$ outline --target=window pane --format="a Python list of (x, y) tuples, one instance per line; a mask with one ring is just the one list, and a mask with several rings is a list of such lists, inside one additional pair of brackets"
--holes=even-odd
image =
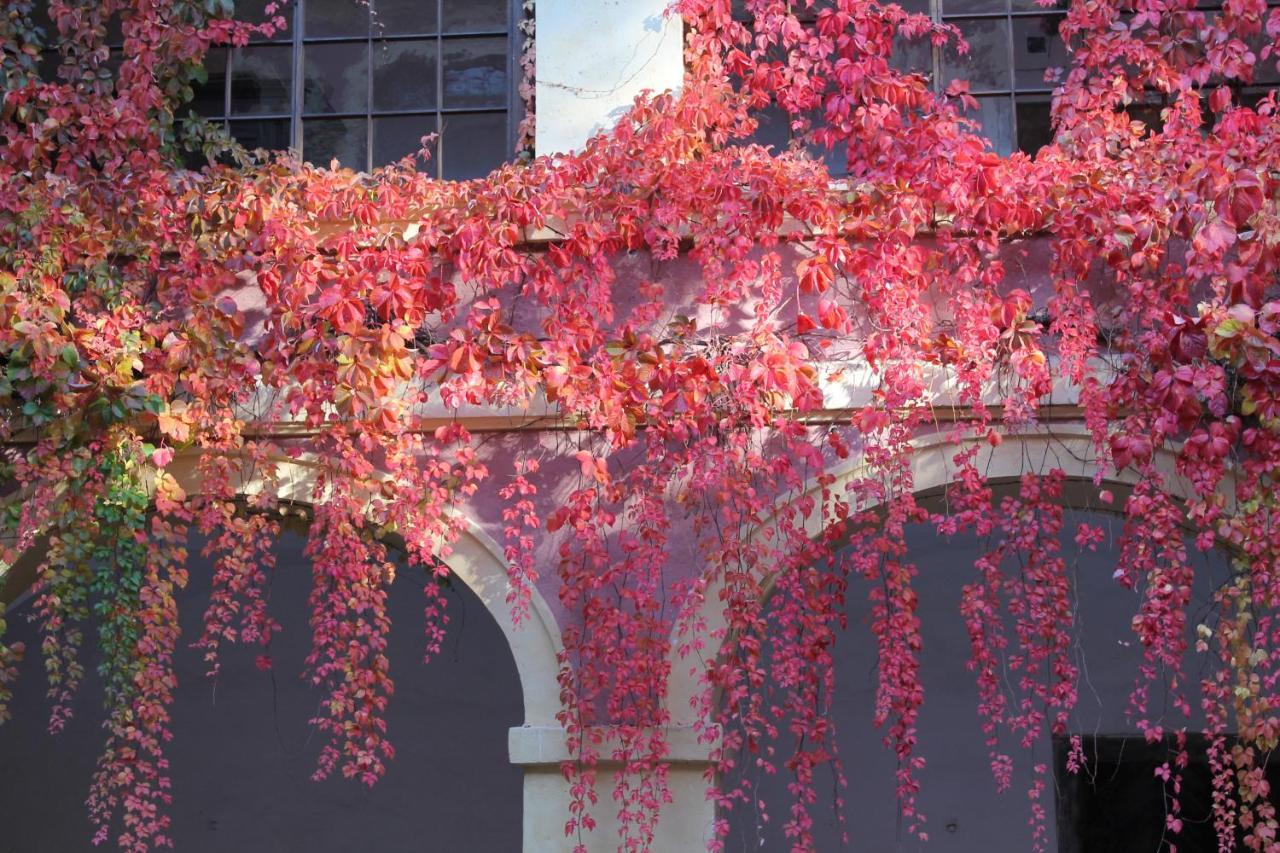
[[(388, 164), (420, 150), (422, 137), (435, 132), (436, 120), (434, 115), (420, 116), (397, 116), (374, 118), (373, 123), (373, 163), (375, 167)], [(433, 174), (437, 172), (436, 141), (430, 144), (431, 158), (425, 166), (420, 159), (414, 162), (420, 170)]]
[(503, 38), (452, 39), (444, 42), (444, 108), (505, 107), (507, 103), (507, 40)]
[(367, 5), (359, 0), (307, 0), (305, 12), (305, 26), (303, 34), (305, 38), (348, 36), (364, 36), (368, 34), (369, 9)]
[(972, 92), (1009, 89), (1009, 36), (1008, 21), (1004, 19), (971, 19), (954, 22), (960, 29), (969, 47), (968, 55), (960, 56), (954, 48), (945, 49), (943, 56), (943, 81), (944, 85), (956, 79), (968, 79)]
[(431, 34), (437, 32), (437, 0), (375, 0), (373, 33), (375, 37), (380, 35)]
[(929, 38), (909, 39), (899, 34), (894, 40), (893, 51), (890, 61), (891, 67), (900, 71), (909, 71), (918, 72), (931, 77), (933, 70), (932, 47)]
[(509, 151), (505, 113), (487, 114), (455, 114), (442, 116), (441, 158), (444, 178), (458, 180), (485, 176), (508, 159)]
[(366, 167), (367, 128), (365, 118), (349, 119), (331, 119), (311, 120), (303, 122), (303, 155), (307, 161), (317, 166), (328, 167), (332, 159), (336, 157), (342, 166), (363, 171)]
[(253, 119), (249, 120), (234, 120), (229, 123), (230, 134), (245, 147), (249, 149), (287, 150), (290, 146), (290, 123), (288, 119)]
[(389, 42), (375, 41), (372, 48), (374, 68), (373, 103), (374, 111), (431, 108), (436, 107), (437, 80), (437, 49), (435, 40)]
[(209, 50), (205, 58), (204, 67), (207, 74), (207, 83), (194, 85), (194, 95), (189, 107), (199, 114), (208, 117), (215, 117), (224, 115), (227, 78), (227, 47), (214, 47)]
[(1016, 12), (1023, 11), (1029, 12), (1059, 10), (1065, 12), (1070, 5), (1069, 0), (1056, 0), (1047, 4), (1043, 4), (1034, 0), (1011, 0), (1012, 9)]
[(366, 41), (357, 43), (309, 44), (304, 46), (305, 60), (303, 110), (309, 114), (326, 114), (356, 112), (363, 114), (366, 110), (368, 96), (367, 55), (368, 47)]
[(978, 98), (978, 110), (966, 112), (966, 117), (978, 123), (979, 133), (990, 141), (994, 150), (1003, 157), (1011, 153), (1014, 147), (1013, 130), (1013, 110), (1011, 98), (1007, 95)]
[(930, 14), (930, 5), (929, 0), (897, 0), (898, 5), (902, 7), (907, 12), (926, 15)]
[(775, 153), (781, 153), (788, 150), (791, 138), (790, 117), (781, 107), (771, 104), (770, 106), (760, 110), (753, 111), (753, 116), (757, 119), (758, 125), (756, 132), (745, 142), (771, 147)]
[(1265, 32), (1265, 16), (1264, 20), (1264, 30), (1246, 39), (1246, 43), (1255, 56), (1255, 64), (1253, 68), (1253, 77), (1251, 82), (1255, 84), (1274, 84), (1280, 81), (1280, 72), (1277, 68), (1277, 62), (1280, 61), (1280, 57), (1273, 53), (1264, 60), (1262, 56), (1262, 49), (1270, 43), (1270, 39)]
[(292, 49), (288, 46), (257, 46), (236, 49), (232, 55), (231, 66), (232, 81), (231, 88), (231, 114), (288, 114), (290, 110), (290, 89), (292, 65)]
[(443, 31), (448, 33), (482, 31), (505, 31), (508, 26), (508, 0), (443, 0)]
[(1017, 148), (1032, 156), (1046, 145), (1052, 142), (1053, 136), (1050, 118), (1050, 103), (1048, 99), (1040, 98), (1025, 98), (1019, 97), (1016, 104), (1017, 130)]
[(949, 16), (979, 13), (1003, 12), (1007, 11), (1007, 0), (941, 0), (941, 11), (944, 16)]
[(1057, 83), (1045, 81), (1045, 71), (1050, 68), (1067, 69), (1071, 63), (1057, 30), (1066, 17), (1054, 15), (1022, 18), (1014, 18), (1013, 24), (1014, 86), (1019, 89), (1040, 89), (1053, 88)]

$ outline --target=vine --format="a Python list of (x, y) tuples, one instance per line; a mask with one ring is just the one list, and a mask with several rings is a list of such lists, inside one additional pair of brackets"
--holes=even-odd
[[(810, 26), (807, 0), (747, 0), (748, 26), (726, 0), (682, 0), (688, 71), (682, 91), (643, 96), (617, 125), (574, 154), (519, 162), (471, 183), (437, 182), (402, 162), (365, 175), (247, 154), (185, 112), (205, 51), (284, 24), (274, 3), (266, 23), (235, 23), (228, 3), (51, 0), (48, 31), (21, 0), (0, 17), (0, 366), (0, 441), (5, 442), (1, 566), (40, 546), (36, 600), (56, 731), (82, 676), (79, 653), (91, 623), (104, 654), (109, 727), (88, 803), (99, 834), (138, 852), (168, 843), (166, 741), (188, 530), (209, 535), (215, 586), (199, 642), (215, 674), (222, 642), (268, 644), (277, 629), (263, 607), (283, 461), (309, 466), (312, 645), (307, 672), (326, 698), (314, 723), (328, 738), (316, 768), (374, 783), (393, 754), (382, 715), (395, 690), (385, 653), (388, 534), (402, 537), (410, 562), (438, 575), (478, 494), (501, 500), (514, 618), (527, 617), (536, 587), (560, 602), (561, 678), (571, 803), (566, 827), (582, 850), (595, 823), (600, 762), (619, 764), (612, 789), (625, 850), (650, 849), (668, 791), (666, 724), (692, 710), (720, 780), (746, 760), (786, 769), (793, 779), (785, 829), (797, 850), (811, 849), (816, 772), (843, 773), (830, 718), (834, 643), (852, 587), (865, 580), (879, 665), (875, 716), (898, 763), (897, 790), (911, 832), (927, 834), (916, 803), (928, 759), (917, 751), (921, 632), (906, 526), (931, 519), (943, 534), (969, 528), (992, 540), (961, 600), (994, 774), (1009, 783), (1002, 730), (1024, 745), (1067, 728), (1075, 702), (1070, 595), (1058, 549), (1064, 473), (1049, 466), (1024, 474), (1017, 496), (997, 500), (982, 461), (1006, 436), (1037, 431), (1059, 416), (1054, 395), (1069, 387), (1107, 477), (1130, 482), (1116, 580), (1142, 592), (1134, 627), (1145, 652), (1129, 705), (1149, 738), (1175, 733), (1169, 832), (1179, 830), (1176, 791), (1193, 701), (1209, 719), (1219, 848), (1278, 849), (1262, 769), (1276, 745), (1280, 584), (1275, 487), (1280, 456), (1280, 132), (1274, 94), (1246, 106), (1237, 93), (1273, 55), (1280, 11), (1245, 0), (1210, 18), (1190, 0), (1073, 2), (1062, 27), (1073, 61), (1054, 97), (1055, 142), (1036, 155), (994, 156), (966, 116), (977, 104), (961, 81), (941, 92), (891, 61), (902, 38), (960, 47), (955, 29), (875, 0), (825, 2)], [(431, 418), (462, 406), (545, 408), (573, 448), (520, 449), (512, 468), (463, 427)], [(1228, 547), (1234, 570), (1209, 624), (1190, 625), (1186, 603), (1196, 572), (1183, 530), (1202, 548)], [(916, 500), (915, 446), (930, 436), (950, 444), (957, 476), (941, 513)], [(1011, 245), (1032, 234), (1051, 246), (1050, 292), (1028, 293), (1009, 272)], [(750, 145), (757, 110), (771, 105), (793, 117), (794, 151)], [(705, 687), (691, 709), (668, 708), (672, 638)], [(867, 398), (832, 418), (832, 382), (853, 365), (871, 375)], [(446, 615), (437, 584), (427, 584), (426, 652), (438, 649)], [(843, 155), (850, 177), (838, 183), (800, 148), (808, 141)], [(1135, 120), (1124, 108), (1154, 91), (1166, 102), (1158, 127)], [(12, 687), (16, 645), (0, 646), (0, 713)], [(750, 807), (750, 790), (711, 787), (721, 809)], [(1209, 657), (1213, 672), (1196, 686), (1183, 665), (1189, 650)], [(104, 42), (111, 21), (124, 33), (123, 60), (113, 69)], [(1043, 825), (1044, 770), (1030, 789), (1032, 818)], [(196, 151), (216, 158), (195, 172), (180, 164)], [(863, 461), (858, 475), (837, 481), (846, 457)], [(784, 728), (793, 749), (769, 756)]]

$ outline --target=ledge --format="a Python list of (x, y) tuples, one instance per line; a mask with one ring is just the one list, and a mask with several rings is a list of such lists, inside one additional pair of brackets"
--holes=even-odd
[[(558, 769), (560, 764), (574, 759), (567, 747), (565, 730), (555, 726), (522, 726), (510, 728), (508, 737), (510, 762), (514, 765), (529, 767), (543, 766)], [(689, 725), (672, 725), (666, 728), (666, 739), (668, 746), (667, 762), (708, 764), (711, 744), (699, 743), (695, 729)], [(617, 746), (616, 739), (607, 739), (596, 748), (602, 757), (600, 763), (606, 766), (619, 764), (607, 758)]]

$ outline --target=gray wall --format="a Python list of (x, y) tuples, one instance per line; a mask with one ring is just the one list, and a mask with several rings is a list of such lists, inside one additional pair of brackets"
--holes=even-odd
[[(922, 671), (925, 699), (919, 725), (919, 751), (927, 758), (918, 805), (927, 818), (928, 843), (920, 843), (898, 826), (893, 755), (881, 744), (882, 733), (871, 726), (876, 680), (874, 644), (870, 633), (865, 581), (854, 577), (849, 584), (849, 627), (836, 646), (837, 686), (833, 706), (848, 783), (844, 812), (850, 845), (844, 847), (831, 805), (835, 784), (826, 776), (818, 783), (820, 801), (811, 811), (817, 822), (818, 851), (853, 850), (863, 853), (997, 853), (1032, 850), (1027, 793), (1033, 763), (1055, 764), (1047, 737), (1033, 752), (1008, 747), (1016, 765), (1012, 789), (1000, 796), (996, 791), (977, 712), (978, 698), (973, 674), (966, 670), (970, 642), (958, 609), (962, 587), (975, 578), (973, 560), (986, 549), (971, 535), (942, 541), (930, 527), (915, 527), (910, 534), (911, 556), (921, 571), (917, 585), (923, 634)], [(1071, 542), (1079, 520), (1105, 525), (1117, 538), (1121, 523), (1112, 517), (1069, 513), (1063, 536), (1063, 552), (1077, 587), (1079, 639), (1078, 660), (1082, 668), (1079, 703), (1071, 731), (1112, 735), (1134, 731), (1124, 712), (1142, 652), (1129, 626), (1140, 600), (1113, 581), (1114, 560), (1104, 547), (1097, 553), (1082, 552)], [(789, 775), (784, 770), (773, 776), (756, 774), (760, 797), (766, 801), (770, 822), (758, 833), (756, 815), (736, 807), (730, 814), (732, 833), (725, 851), (784, 851), (791, 848), (780, 831), (791, 803), (785, 788)], [(1192, 551), (1202, 582), (1196, 590), (1191, 626), (1206, 613), (1213, 580), (1225, 572), (1224, 560)], [(1047, 849), (1057, 850), (1054, 791), (1044, 793), (1050, 833)], [(783, 740), (779, 750), (790, 755), (790, 741)]]
[[(521, 693), (515, 665), (499, 627), (477, 598), (457, 581), (448, 606), (452, 620), (443, 654), (422, 666), (422, 573), (402, 570), (389, 598), (393, 624), (389, 650), (396, 687), (389, 714), (390, 736), (398, 752), (385, 777), (372, 790), (339, 777), (319, 784), (309, 780), (321, 743), (306, 722), (315, 712), (319, 694), (298, 678), (309, 643), (306, 602), (310, 573), (300, 537), (289, 534), (281, 544), (271, 606), (285, 630), (274, 642), (275, 673), (259, 672), (253, 664), (255, 651), (228, 647), (216, 690), (206, 678), (200, 652), (184, 646), (197, 636), (209, 588), (209, 565), (193, 547), (190, 585), (179, 597), (184, 640), (177, 656), (178, 687), (170, 752), (174, 790), (173, 833), (177, 851), (217, 851), (325, 853), (329, 851), (517, 851), (520, 847), (522, 779), (507, 757), (507, 729), (522, 722)], [(91, 667), (68, 728), (58, 737), (46, 735), (47, 707), (36, 627), (26, 619), (29, 603), (9, 614), (10, 636), (26, 641), (29, 650), (15, 693), (14, 718), (0, 729), (0, 852), (89, 851), (91, 831), (83, 804), (101, 742), (100, 684)]]

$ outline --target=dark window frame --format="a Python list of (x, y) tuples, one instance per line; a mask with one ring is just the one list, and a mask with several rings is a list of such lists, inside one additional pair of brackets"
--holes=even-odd
[[(365, 35), (308, 36), (305, 31), (306, 0), (292, 0), (281, 13), (289, 20), (282, 38), (253, 38), (244, 48), (288, 48), (289, 55), (288, 111), (242, 112), (234, 109), (235, 66), (240, 49), (223, 46), (213, 47), (225, 65), (221, 109), (202, 116), (231, 134), (235, 125), (244, 127), (257, 122), (287, 122), (288, 148), (306, 160), (304, 120), (356, 120), (365, 122), (364, 161), (356, 170), (365, 172), (382, 164), (375, 162), (374, 127), (377, 119), (416, 117), (428, 119), (437, 132), (449, 116), (502, 116), (505, 126), (504, 139), (505, 163), (514, 159), (519, 138), (519, 128), (525, 116), (525, 105), (520, 95), (520, 60), (526, 38), (520, 26), (524, 15), (522, 0), (501, 0), (507, 14), (504, 26), (444, 32), (444, 10), (447, 3), (469, 0), (426, 0), (435, 6), (435, 24), (433, 31), (381, 33), (375, 18)], [(307, 46), (328, 44), (363, 45), (365, 53), (365, 105), (363, 111), (307, 112), (304, 95)], [(505, 39), (505, 81), (501, 105), (457, 107), (445, 106), (444, 48), (447, 43), (479, 38)], [(436, 87), (432, 108), (374, 109), (374, 90), (376, 51), (394, 43), (434, 42)], [(449, 142), (447, 133), (440, 133), (430, 164), (434, 177), (443, 177)], [(122, 43), (116, 39), (107, 43), (113, 60), (121, 54)], [(361, 0), (348, 0), (353, 10), (362, 9)], [(252, 12), (237, 10), (253, 23)], [(377, 0), (369, 0), (369, 7), (376, 9)], [(45, 49), (45, 54), (56, 55), (56, 49)]]
[[(979, 101), (1008, 104), (1008, 123), (1005, 127), (1010, 145), (1008, 151), (996, 146), (991, 134), (980, 126), (979, 133), (990, 141), (994, 149), (1003, 155), (1021, 151), (1033, 156), (1037, 152), (1020, 147), (1019, 106), (1042, 105), (1047, 115), (1053, 91), (1057, 84), (1038, 81), (1036, 85), (1019, 85), (1014, 29), (1018, 20), (1066, 18), (1067, 4), (1061, 0), (1053, 7), (1040, 7), (1031, 0), (989, 0), (985, 5), (1001, 5), (1002, 9), (977, 10), (961, 8), (948, 9), (948, 0), (897, 0), (907, 11), (927, 15), (935, 22), (959, 25), (971, 21), (1000, 21), (1004, 24), (1008, 47), (1004, 65), (1005, 85), (989, 87), (971, 85), (971, 94)], [(926, 74), (935, 93), (945, 91), (947, 83), (946, 72), (948, 65), (962, 69), (953, 48), (925, 45), (931, 56), (930, 68), (916, 70)], [(1267, 82), (1238, 87), (1243, 97), (1250, 98), (1280, 87), (1280, 82)], [(823, 6), (831, 0), (818, 0), (813, 7), (793, 9), (802, 23), (814, 23)], [(1221, 10), (1223, 3), (1212, 0), (1200, 0), (1195, 11), (1208, 12)], [(843, 162), (828, 165), (834, 177), (844, 175)], [(897, 53), (908, 42), (901, 40), (895, 48), (895, 58), (901, 55)], [(951, 7), (976, 5), (950, 0)], [(1268, 0), (1268, 7), (1280, 7), (1280, 0)], [(748, 16), (737, 14), (739, 20), (748, 21)], [(964, 79), (970, 79), (962, 73), (954, 76)], [(967, 116), (976, 120), (980, 117), (971, 113)], [(895, 67), (907, 69), (895, 62)]]
[[(230, 131), (232, 123), (271, 120), (289, 122), (290, 147), (304, 161), (307, 157), (304, 121), (345, 120), (363, 121), (365, 126), (364, 163), (357, 171), (369, 171), (380, 164), (375, 162), (374, 127), (377, 118), (431, 117), (437, 132), (448, 115), (502, 115), (505, 119), (505, 148), (509, 162), (514, 155), (525, 106), (519, 94), (519, 59), (524, 37), (519, 27), (523, 14), (521, 0), (504, 0), (507, 13), (505, 27), (443, 33), (444, 9), (447, 2), (464, 2), (468, 0), (434, 0), (436, 25), (433, 32), (387, 34), (379, 32), (375, 17), (367, 35), (333, 35), (309, 36), (306, 32), (306, 0), (294, 0), (289, 10), (291, 19), (284, 40), (254, 39), (247, 46), (290, 45), (292, 52), (289, 113), (238, 115), (232, 111), (232, 89), (235, 77), (234, 51), (226, 48), (227, 66), (222, 115), (208, 117)], [(504, 104), (500, 107), (453, 108), (444, 106), (443, 49), (447, 42), (464, 38), (505, 38), (506, 80)], [(366, 94), (364, 111), (307, 112), (304, 95), (307, 45), (364, 45)], [(373, 95), (377, 50), (391, 44), (431, 41), (436, 45), (436, 81), (435, 106), (429, 108), (375, 109)], [(443, 177), (449, 141), (446, 133), (441, 133), (430, 164), (434, 177)], [(360, 8), (359, 0), (350, 0), (353, 9)], [(376, 0), (370, 0), (376, 16)]]

